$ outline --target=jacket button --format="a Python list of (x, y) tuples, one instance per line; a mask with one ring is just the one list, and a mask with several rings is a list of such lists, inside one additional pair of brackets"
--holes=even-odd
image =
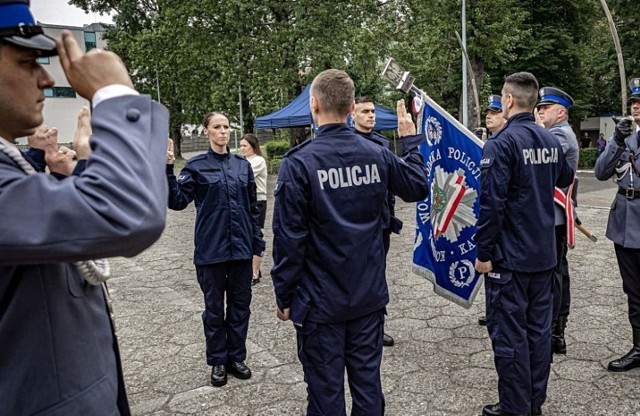
[(127, 120), (131, 122), (135, 122), (139, 120), (140, 116), (140, 112), (139, 110), (134, 108), (131, 108), (126, 111), (126, 116)]

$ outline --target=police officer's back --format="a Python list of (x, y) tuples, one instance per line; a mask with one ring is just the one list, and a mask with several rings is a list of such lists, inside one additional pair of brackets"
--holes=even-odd
[(475, 269), (485, 274), (487, 325), (492, 342), (498, 379), (499, 403), (484, 406), (483, 416), (497, 416), (515, 414), (541, 414), (541, 407), (545, 400), (550, 367), (551, 330), (551, 275), (555, 264), (554, 187), (570, 185), (574, 172), (566, 162), (560, 145), (549, 132), (535, 124), (532, 112), (536, 102), (538, 85), (534, 75), (527, 73), (517, 73), (507, 77), (502, 91), (502, 105), (504, 114), (508, 117), (507, 125), (485, 144), (481, 161), (482, 183), (477, 235), (478, 252)]
[(284, 320), (291, 318), (297, 331), (299, 357), (302, 363), (308, 388), (310, 414), (344, 414), (343, 377), (347, 368), (350, 383), (357, 383), (358, 389), (351, 388), (354, 413), (382, 414), (384, 407), (380, 378), (383, 315), (388, 296), (384, 272), (383, 222), (382, 215), (388, 190), (406, 200), (414, 201), (427, 196), (426, 176), (421, 155), (417, 149), (421, 136), (404, 139), (403, 145), (410, 150), (405, 159), (400, 159), (387, 149), (361, 138), (346, 126), (346, 117), (353, 107), (353, 83), (345, 72), (329, 69), (318, 75), (311, 87), (311, 106), (314, 119), (319, 127), (315, 138), (291, 150), (282, 161), (275, 193), (274, 222), (274, 267), (272, 271), (279, 317)]

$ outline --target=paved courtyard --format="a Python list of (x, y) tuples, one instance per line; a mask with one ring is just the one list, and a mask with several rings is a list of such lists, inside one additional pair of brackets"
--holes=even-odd
[[(135, 415), (303, 415), (306, 405), (306, 395), (301, 366), (297, 361), (293, 324), (277, 321), (272, 283), (268, 277), (254, 288), (248, 342), (248, 363), (254, 376), (246, 382), (230, 377), (227, 386), (216, 388), (209, 386), (210, 367), (206, 366), (201, 316), (203, 301), (192, 262), (195, 211), (193, 205), (181, 212), (169, 211), (167, 227), (161, 239), (151, 248), (135, 258), (113, 260), (112, 265), (114, 276), (110, 282), (130, 402)], [(497, 402), (497, 378), (486, 328), (477, 325), (477, 318), (484, 312), (484, 290), (480, 291), (474, 305), (467, 310), (435, 295), (429, 282), (411, 273), (411, 258), (415, 220), (415, 205), (398, 201), (398, 215), (404, 222), (403, 234), (393, 236), (388, 264), (388, 280), (391, 299), (388, 309), (387, 332), (395, 336), (396, 346), (384, 349), (382, 373), (388, 415), (479, 415), (483, 404)], [(606, 372), (608, 360), (627, 352), (631, 344), (631, 332), (626, 313), (626, 303), (612, 245), (604, 236), (609, 206), (615, 192), (614, 184), (592, 187), (581, 185), (579, 217), (599, 238), (595, 244), (578, 234), (576, 248), (569, 253), (572, 282), (572, 308), (567, 328), (568, 354), (556, 358), (552, 368), (548, 399), (543, 408), (544, 415), (640, 415), (640, 368), (621, 375)], [(261, 270), (267, 276), (271, 266), (271, 229), (266, 229), (267, 253)], [(593, 174), (581, 173), (579, 177), (590, 178)], [(266, 221), (272, 221), (270, 209)], [(275, 178), (270, 177), (270, 190)]]

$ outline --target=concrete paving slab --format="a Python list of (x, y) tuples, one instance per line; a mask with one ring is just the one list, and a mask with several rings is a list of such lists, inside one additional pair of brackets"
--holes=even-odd
[[(203, 302), (192, 262), (195, 209), (191, 206), (180, 212), (169, 211), (167, 227), (162, 237), (153, 247), (133, 259), (113, 259), (112, 266), (114, 277), (110, 282), (122, 352), (125, 376), (133, 412), (137, 415), (303, 415), (306, 407), (306, 393), (302, 370), (296, 355), (295, 332), (290, 324), (276, 320), (273, 288), (268, 276), (272, 261), (268, 253), (262, 267), (264, 279), (253, 288), (252, 312), (248, 337), (248, 363), (255, 376), (246, 381), (231, 378), (226, 386), (217, 389), (209, 385), (210, 367), (206, 366), (201, 316)], [(484, 289), (469, 310), (461, 308), (434, 294), (430, 283), (411, 273), (411, 255), (415, 217), (415, 206), (398, 201), (398, 214), (405, 224), (402, 235), (393, 235), (388, 264), (388, 278), (391, 300), (388, 306), (387, 332), (395, 337), (396, 345), (385, 349), (382, 368), (387, 415), (479, 415), (483, 405), (497, 401), (497, 378), (486, 328), (477, 325), (477, 318), (484, 313)], [(568, 354), (555, 358), (549, 384), (548, 399), (543, 408), (544, 415), (640, 415), (640, 368), (621, 375), (606, 371), (607, 361), (628, 350), (631, 344), (631, 333), (626, 315), (626, 303), (612, 245), (604, 236), (608, 212), (616, 187), (605, 183), (580, 193), (578, 213), (582, 221), (598, 238), (596, 244), (577, 234), (577, 247), (569, 252), (573, 305), (567, 328)], [(266, 222), (271, 222), (271, 199)], [(264, 231), (268, 240), (272, 241), (271, 230)]]

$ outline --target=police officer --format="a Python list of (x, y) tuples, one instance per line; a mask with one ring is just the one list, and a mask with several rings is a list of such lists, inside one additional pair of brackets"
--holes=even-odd
[[(364, 138), (370, 141), (393, 151), (388, 139), (374, 130), (376, 116), (374, 103), (372, 99), (360, 96), (355, 99), (355, 106), (352, 115), (355, 132)], [(390, 191), (387, 196), (387, 205), (383, 212), (383, 217), (385, 222), (385, 226), (383, 230), (383, 238), (385, 253), (385, 263), (390, 246), (390, 233), (399, 234), (402, 227), (402, 221), (395, 216), (395, 196)], [(394, 339), (385, 332), (383, 335), (383, 346), (394, 346)]]
[[(507, 121), (502, 112), (501, 96), (493, 94), (488, 97), (488, 104), (485, 108), (485, 124), (490, 134), (487, 140), (492, 138), (495, 134), (503, 128)], [(486, 326), (486, 316), (482, 316), (478, 318), (478, 324), (482, 326)]]
[[(570, 280), (567, 256), (568, 246), (574, 247), (575, 230), (574, 225), (573, 186), (569, 187), (555, 189), (555, 227), (557, 263), (554, 272), (554, 278), (552, 287), (553, 295), (552, 338), (552, 351), (556, 354), (566, 354), (566, 343), (564, 334), (570, 309)], [(538, 116), (542, 125), (552, 133), (560, 143), (567, 161), (575, 172), (577, 168), (579, 155), (579, 149), (576, 136), (568, 122), (569, 110), (574, 104), (572, 97), (560, 89), (552, 87), (544, 87), (539, 90), (540, 100), (537, 106)]]
[(196, 209), (195, 242), (194, 262), (199, 283), (205, 299), (205, 308), (202, 317), (206, 341), (206, 359), (211, 368), (211, 385), (218, 387), (227, 384), (227, 371), (239, 379), (251, 378), (251, 371), (245, 363), (246, 355), (246, 342), (250, 313), (252, 270), (253, 256), (262, 256), (265, 246), (259, 222), (259, 210), (257, 205), (256, 186), (251, 165), (243, 156), (231, 154), (228, 147), (230, 125), (227, 116), (218, 112), (210, 112), (203, 118), (203, 125), (210, 142), (210, 148), (208, 152), (189, 159), (177, 179), (173, 172), (173, 157), (167, 157), (167, 178), (169, 186), (169, 209), (182, 210), (195, 200)]
[(541, 414), (541, 407), (545, 400), (550, 366), (550, 327), (552, 308), (551, 290), (552, 272), (555, 265), (553, 196), (555, 186), (570, 185), (574, 172), (565, 160), (560, 144), (550, 133), (535, 124), (532, 112), (536, 104), (538, 85), (536, 78), (531, 73), (521, 72), (506, 76), (502, 92), (502, 107), (508, 124), (484, 145), (481, 163), (482, 178), (477, 238), (478, 249), (476, 269), (485, 275), (487, 325), (492, 344), (498, 378), (499, 403), (483, 407), (484, 416)]
[(490, 132), (489, 139), (495, 135), (499, 131), (503, 128), (507, 121), (502, 112), (501, 95), (490, 95), (488, 99), (488, 105), (484, 108), (485, 114), (485, 123), (488, 131)]
[(399, 131), (405, 151), (402, 159), (383, 146), (364, 140), (346, 125), (347, 115), (354, 109), (354, 84), (346, 73), (335, 68), (320, 73), (312, 83), (310, 104), (313, 119), (318, 128), (315, 138), (292, 149), (282, 161), (276, 187), (273, 225), (274, 237), (274, 266), (271, 273), (275, 289), (278, 318), (293, 321), (297, 333), (298, 355), (303, 367), (308, 396), (307, 415), (345, 415), (344, 374), (346, 368), (353, 403), (352, 415), (383, 415), (384, 405), (380, 376), (384, 312), (389, 298), (385, 275), (383, 232), (385, 222), (383, 217), (388, 191), (408, 201), (422, 200), (427, 196), (426, 173), (418, 146), (425, 136), (415, 136), (415, 128), (402, 102), (398, 103)]
[[(93, 50), (85, 54), (69, 31), (63, 31), (57, 42), (45, 35), (31, 14), (27, 0), (0, 0), (0, 201), (0, 228), (2, 232), (0, 255), (0, 413), (4, 415), (130, 415), (117, 341), (109, 315), (103, 286), (88, 276), (84, 261), (90, 258), (136, 255), (155, 242), (164, 228), (166, 212), (166, 186), (162, 168), (167, 147), (168, 113), (165, 108), (135, 91), (131, 80), (120, 58), (112, 52)], [(38, 62), (38, 57), (58, 55), (70, 87), (92, 103), (94, 128), (91, 143), (94, 147), (85, 171), (72, 179), (60, 179), (35, 170), (13, 143), (17, 138), (31, 135), (43, 121), (44, 90), (54, 85), (54, 80)], [(63, 155), (47, 137), (44, 157), (51, 171), (55, 171), (54, 155)]]
[(600, 154), (595, 167), (595, 174), (598, 179), (604, 181), (613, 177), (619, 188), (611, 207), (606, 233), (607, 238), (614, 242), (614, 246), (623, 283), (623, 289), (628, 298), (628, 312), (633, 334), (633, 346), (629, 352), (622, 357), (608, 363), (608, 370), (614, 372), (623, 372), (640, 366), (640, 235), (638, 231), (640, 224), (640, 142), (638, 135), (640, 120), (640, 77), (630, 81), (631, 95), (628, 101), (631, 106), (631, 114), (635, 125), (635, 129), (630, 118), (622, 119), (617, 123), (613, 137), (609, 140), (604, 151)]

